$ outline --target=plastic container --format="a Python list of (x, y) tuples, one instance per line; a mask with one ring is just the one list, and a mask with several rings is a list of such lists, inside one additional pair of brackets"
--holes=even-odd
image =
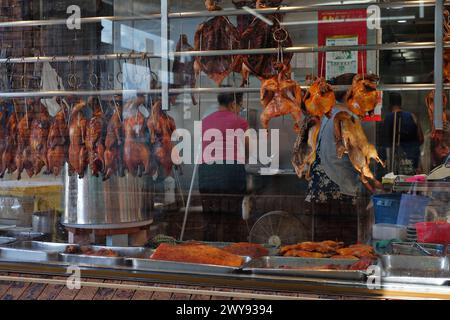
[(393, 224), (397, 224), (397, 220), (400, 206), (401, 198), (401, 194), (399, 193), (397, 194), (392, 194), (374, 195), (372, 198), (374, 204), (375, 218), (375, 223), (378, 224), (382, 223)]
[(434, 243), (443, 244), (450, 244), (450, 223), (444, 222), (421, 222), (416, 224), (418, 242)]
[(401, 225), (381, 223), (382, 224), (377, 224), (373, 225), (372, 230), (372, 238), (375, 240), (389, 240), (393, 239), (406, 240), (407, 234), (406, 227)]

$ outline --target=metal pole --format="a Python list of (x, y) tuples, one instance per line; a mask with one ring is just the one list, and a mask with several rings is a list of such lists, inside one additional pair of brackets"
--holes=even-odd
[[(330, 52), (341, 51), (374, 51), (416, 49), (431, 49), (435, 48), (435, 42), (406, 42), (404, 43), (396, 43), (365, 45), (343, 46), (328, 47), (324, 46), (319, 47), (315, 46), (297, 46), (284, 48), (284, 51), (290, 53)], [(82, 61), (103, 60), (136, 59), (161, 58), (161, 56), (147, 53), (115, 53), (113, 54), (87, 55), (61, 56), (41, 56), (25, 57), (1, 58), (0, 63), (15, 63), (13, 64), (28, 63), (57, 62)], [(169, 52), (168, 54), (169, 60), (174, 57), (187, 56), (207, 56), (247, 54), (272, 54), (277, 53), (278, 48), (264, 48), (262, 49), (221, 50), (201, 51)], [(443, 48), (450, 48), (450, 42), (446, 42)]]
[[(92, 90), (72, 91), (68, 90), (54, 91), (40, 91), (18, 92), (0, 92), (0, 98), (14, 98), (35, 97), (39, 97), (43, 98), (47, 97), (68, 96), (100, 96), (123, 95), (129, 94), (133, 95), (137, 93), (144, 94), (161, 94), (163, 90), (159, 89), (140, 90), (120, 89), (115, 90)], [(173, 94), (194, 93), (222, 93), (227, 92), (252, 93), (256, 93), (260, 92), (260, 88), (250, 88), (216, 87), (214, 88), (185, 88), (169, 89), (168, 92)], [(377, 87), (381, 91), (396, 91), (400, 90), (405, 91), (429, 91), (435, 88), (434, 84), (395, 84), (391, 85), (381, 85)], [(350, 86), (333, 86), (334, 90), (346, 90)], [(446, 90), (450, 90), (450, 84), (443, 87)], [(299, 86), (303, 89), (308, 89), (308, 86)]]
[(162, 110), (169, 110), (169, 55), (169, 38), (168, 15), (168, 0), (161, 0), (161, 75), (162, 97)]
[(444, 0), (436, 0), (435, 13), (435, 46), (434, 69), (435, 95), (434, 103), (434, 125), (437, 130), (443, 130), (443, 9), (444, 11), (443, 4)]

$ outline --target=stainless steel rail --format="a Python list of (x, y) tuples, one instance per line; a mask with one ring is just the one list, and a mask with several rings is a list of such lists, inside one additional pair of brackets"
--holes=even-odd
[[(40, 91), (18, 92), (0, 92), (0, 98), (14, 98), (37, 97), (75, 96), (106, 96), (128, 94), (134, 94), (138, 93), (145, 94), (162, 94), (162, 89), (140, 90), (123, 90), (117, 89), (115, 90), (99, 90), (59, 91)], [(198, 93), (202, 94), (207, 93), (221, 93), (225, 92), (248, 93), (259, 93), (261, 88), (230, 88), (216, 87), (214, 88), (186, 88), (168, 89), (169, 93), (173, 94), (192, 93)], [(386, 91), (427, 91), (435, 89), (435, 84), (383, 84), (378, 86), (379, 90)], [(334, 86), (334, 90), (346, 90), (349, 86)], [(444, 87), (445, 90), (450, 90), (450, 85)], [(308, 86), (300, 86), (304, 89), (308, 89)]]
[[(344, 6), (347, 8), (363, 8), (375, 4), (381, 8), (392, 7), (400, 7), (405, 8), (409, 7), (432, 6), (436, 4), (436, 0), (418, 0), (416, 1), (396, 1), (379, 3), (371, 2), (356, 3), (353, 1), (328, 1), (324, 3), (319, 3), (311, 5), (297, 6), (286, 6), (279, 9), (275, 8), (262, 9), (254, 10), (258, 13), (273, 13), (278, 11), (282, 13), (305, 12), (314, 12), (320, 10), (335, 10), (340, 9)], [(229, 16), (248, 15), (249, 13), (243, 9), (226, 9), (219, 11), (199, 11), (168, 13), (168, 19), (195, 18), (221, 16), (225, 15)], [(127, 21), (157, 20), (162, 18), (161, 12), (152, 14), (135, 16), (102, 16), (81, 18), (81, 24), (98, 23), (104, 20), (108, 20), (116, 22)], [(7, 27), (25, 27), (42, 26), (63, 25), (67, 23), (66, 19), (55, 19), (51, 20), (35, 20), (13, 21), (0, 22), (0, 28)], [(445, 5), (450, 4), (450, 1), (445, 1)]]
[(444, 0), (436, 0), (435, 13), (435, 42), (434, 69), (435, 95), (434, 104), (434, 126), (438, 131), (443, 129), (443, 63), (443, 40), (444, 36), (443, 29), (443, 24), (442, 20), (444, 7), (443, 6)]
[[(40, 56), (0, 58), (0, 63), (12, 63), (16, 64), (25, 63), (60, 62), (103, 60), (121, 60), (119, 59), (129, 60), (155, 58), (161, 58), (161, 56), (148, 53), (135, 53), (119, 53), (107, 54), (85, 55), (63, 56)], [(431, 49), (435, 48), (435, 42), (402, 42), (400, 43), (395, 43), (364, 45), (340, 46), (329, 47), (330, 46), (297, 46), (284, 48), (285, 52), (298, 53), (323, 52), (344, 51), (379, 51), (415, 49)], [(222, 50), (201, 51), (169, 52), (169, 59), (179, 56), (211, 56), (222, 55), (253, 54), (272, 54), (277, 53), (277, 48), (265, 48), (263, 49)], [(444, 48), (450, 48), (450, 42), (444, 42)]]

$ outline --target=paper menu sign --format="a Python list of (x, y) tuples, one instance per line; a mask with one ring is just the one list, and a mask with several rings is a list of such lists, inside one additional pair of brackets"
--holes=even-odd
[[(329, 80), (343, 74), (348, 73), (358, 73), (358, 51), (338, 51), (334, 52), (326, 52), (326, 79)], [(326, 46), (343, 46), (358, 45), (358, 36), (334, 36), (326, 38)]]

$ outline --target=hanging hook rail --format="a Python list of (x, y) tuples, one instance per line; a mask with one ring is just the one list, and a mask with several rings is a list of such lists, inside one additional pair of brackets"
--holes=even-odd
[[(399, 43), (371, 44), (365, 45), (333, 46), (300, 46), (284, 47), (283, 50), (286, 53), (303, 53), (326, 52), (349, 51), (373, 51), (382, 50), (380, 51), (415, 49), (435, 49), (435, 42), (401, 42)], [(136, 59), (144, 59), (161, 58), (160, 56), (147, 53), (115, 53), (113, 54), (94, 55), (62, 56), (58, 57), (54, 56), (46, 56), (34, 57), (1, 58), (0, 63), (12, 64), (46, 62), (75, 62), (97, 60), (123, 60), (125, 55), (127, 60)], [(258, 54), (278, 54), (278, 48), (264, 48), (262, 49), (244, 49), (226, 50), (192, 51), (170, 52), (168, 57), (197, 56), (241, 55)], [(444, 42), (444, 48), (450, 48), (450, 42)]]
[[(353, 8), (366, 8), (371, 5), (376, 4), (379, 8), (394, 7), (410, 8), (422, 6), (427, 7), (436, 5), (436, 0), (416, 0), (414, 1), (368, 2), (356, 3), (353, 1), (334, 1), (322, 2), (318, 1), (314, 4), (299, 6), (283, 6), (279, 8), (254, 9), (258, 14), (267, 14), (279, 12), (282, 13), (307, 12), (315, 12), (321, 10), (338, 10), (344, 7), (348, 9)], [(218, 11), (210, 11), (204, 10), (200, 11), (180, 12), (175, 12), (167, 14), (169, 19), (197, 18), (201, 17), (232, 16), (247, 15), (250, 13), (243, 9), (228, 8)], [(160, 20), (162, 17), (160, 13), (131, 16), (106, 16), (86, 17), (80, 19), (81, 24), (98, 23), (107, 20), (112, 22), (133, 21)], [(11, 27), (26, 27), (41, 26), (66, 25), (67, 19), (55, 19), (53, 20), (28, 20), (6, 21), (0, 23), (0, 28)], [(445, 1), (444, 5), (450, 5), (450, 1)]]

